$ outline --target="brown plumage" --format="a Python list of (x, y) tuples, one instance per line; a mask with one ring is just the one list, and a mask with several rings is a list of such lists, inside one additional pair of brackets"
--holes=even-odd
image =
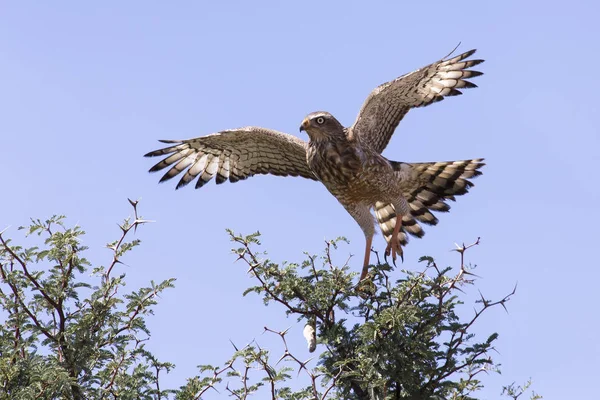
[[(160, 180), (165, 181), (184, 172), (176, 188), (186, 185), (198, 177), (196, 188), (201, 187), (215, 176), (218, 184), (228, 180), (232, 182), (257, 174), (271, 174), (283, 176), (298, 176), (321, 181), (355, 219), (365, 234), (366, 246), (361, 280), (366, 276), (375, 222), (370, 210), (374, 207), (376, 218), (387, 241), (386, 256), (391, 254), (394, 262), (408, 240), (407, 233), (420, 238), (424, 233), (419, 222), (435, 226), (438, 221), (431, 211), (446, 212), (450, 208), (447, 201), (467, 192), (472, 185), (468, 179), (481, 175), (482, 159), (427, 163), (407, 163), (391, 161), (381, 155), (401, 119), (411, 108), (424, 106), (461, 93), (458, 89), (477, 87), (465, 79), (480, 76), (480, 72), (467, 69), (484, 61), (466, 59), (476, 51), (472, 50), (450, 59), (444, 59), (379, 86), (366, 99), (354, 124), (347, 129), (328, 112), (315, 112), (308, 115), (299, 129), (306, 132), (311, 140), (307, 143), (291, 135), (259, 127), (249, 127), (224, 131), (210, 135), (182, 141), (162, 141), (173, 145), (151, 152), (145, 156), (168, 156), (149, 170), (153, 172), (171, 167)], [(397, 215), (401, 216), (399, 224)]]

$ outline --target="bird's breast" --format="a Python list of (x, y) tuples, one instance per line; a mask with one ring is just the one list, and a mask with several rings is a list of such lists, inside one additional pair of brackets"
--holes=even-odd
[(317, 177), (336, 198), (345, 204), (345, 198), (370, 201), (371, 196), (377, 197), (382, 189), (380, 184), (381, 178), (393, 173), (392, 167), (386, 159), (380, 155), (351, 142), (327, 141), (329, 142), (318, 142), (310, 144), (307, 153), (307, 161), (310, 167)]
[(307, 153), (307, 161), (310, 167), (320, 180), (327, 186), (327, 183), (346, 184), (355, 176), (361, 172), (363, 161), (360, 152), (351, 146), (328, 141), (316, 143), (310, 145)]

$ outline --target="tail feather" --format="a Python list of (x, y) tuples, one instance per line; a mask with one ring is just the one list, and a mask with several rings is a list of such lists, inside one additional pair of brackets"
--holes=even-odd
[[(436, 225), (439, 221), (431, 211), (447, 212), (451, 209), (447, 201), (455, 201), (455, 196), (466, 194), (473, 185), (468, 179), (475, 178), (481, 174), (480, 169), (484, 166), (483, 159), (473, 159), (457, 161), (426, 163), (413, 163), (391, 162), (397, 176), (401, 181), (404, 188), (404, 196), (410, 206), (410, 215), (404, 215), (402, 219), (402, 227), (399, 237), (401, 245), (405, 246), (408, 242), (408, 235), (421, 238), (425, 233), (419, 223), (430, 225)], [(391, 239), (392, 233), (396, 223), (396, 214), (393, 205), (388, 203), (379, 202), (375, 203), (375, 214), (383, 235), (388, 243)]]

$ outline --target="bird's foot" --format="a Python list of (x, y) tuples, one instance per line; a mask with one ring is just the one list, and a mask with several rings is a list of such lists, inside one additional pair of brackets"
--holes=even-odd
[(396, 261), (398, 254), (400, 257), (402, 262), (404, 261), (403, 258), (403, 251), (401, 246), (399, 240), (394, 240), (392, 239), (387, 245), (384, 255), (384, 259), (387, 263), (387, 258), (391, 253), (392, 257), (393, 265), (396, 266)]

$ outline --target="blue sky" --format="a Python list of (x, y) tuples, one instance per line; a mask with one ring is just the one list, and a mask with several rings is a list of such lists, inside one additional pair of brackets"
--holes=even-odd
[[(462, 41), (461, 52), (475, 47), (486, 62), (477, 68), (486, 74), (474, 81), (480, 88), (406, 115), (384, 154), (395, 161), (430, 161), (485, 157), (488, 163), (472, 191), (459, 199), (422, 240), (413, 240), (405, 250), (405, 268), (419, 268), (415, 261), (423, 254), (434, 256), (441, 265), (457, 265), (457, 254), (449, 252), (455, 242), (469, 242), (481, 235), (483, 244), (469, 253), (469, 261), (478, 264), (479, 288), (489, 298), (503, 297), (518, 281), (518, 292), (509, 304), (509, 314), (497, 308), (482, 319), (476, 329), (482, 336), (499, 331), (496, 360), (502, 364), (502, 375), (489, 375), (482, 398), (497, 398), (502, 384), (533, 378), (535, 389), (548, 399), (587, 398), (593, 393), (600, 350), (597, 287), (600, 277), (597, 254), (600, 190), (598, 175), (600, 136), (597, 93), (600, 89), (595, 67), (599, 64), (597, 6), (591, 2), (518, 1), (441, 3), (425, 6), (420, 2), (265, 2), (86, 2), (37, 3), (12, 1), (0, 5), (0, 164), (3, 190), (0, 226), (20, 226), (32, 218), (64, 213), (86, 230), (91, 261), (108, 264), (110, 253), (102, 246), (119, 234), (115, 223), (130, 213), (126, 198), (141, 198), (141, 215), (158, 222), (139, 231), (144, 246), (125, 260), (131, 291), (149, 281), (177, 277), (176, 288), (165, 294), (148, 324), (153, 333), (150, 347), (161, 358), (178, 364), (166, 384), (179, 387), (199, 364), (224, 362), (231, 352), (229, 338), (241, 345), (254, 338), (270, 343), (261, 333), (264, 326), (295, 331), (292, 349), (308, 356), (296, 319), (285, 319), (279, 307), (264, 308), (259, 297), (241, 297), (242, 290), (253, 283), (231, 254), (226, 228), (245, 233), (261, 230), (264, 246), (274, 260), (301, 261), (304, 251), (320, 253), (324, 239), (344, 235), (352, 241), (337, 252), (341, 261), (351, 252), (353, 268), (360, 270), (364, 239), (358, 225), (320, 184), (298, 178), (257, 177), (236, 183), (174, 190), (174, 183), (158, 185), (159, 176), (146, 173), (154, 163), (141, 155), (160, 146), (156, 139), (182, 139), (247, 125), (259, 125), (295, 134), (304, 116), (314, 110), (329, 110), (346, 126), (352, 123), (364, 99), (376, 85), (439, 59)], [(382, 251), (385, 243), (379, 234), (373, 244)]]

